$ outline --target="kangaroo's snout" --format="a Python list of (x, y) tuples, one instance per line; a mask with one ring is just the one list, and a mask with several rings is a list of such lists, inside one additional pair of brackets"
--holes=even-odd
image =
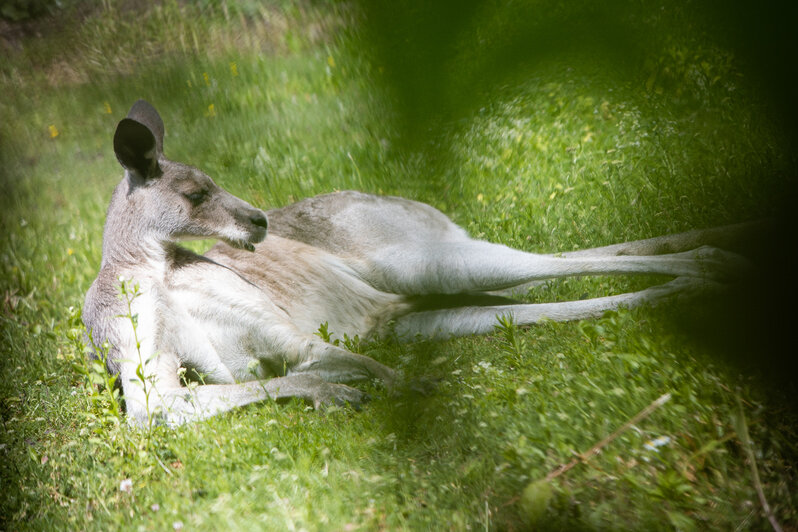
[(268, 228), (268, 220), (264, 213), (258, 213), (250, 216), (250, 223), (265, 230), (269, 229)]
[(240, 242), (228, 242), (237, 247), (240, 247), (249, 251), (254, 251), (254, 245), (264, 240), (267, 236), (268, 220), (265, 213), (259, 209), (250, 206), (248, 210), (239, 219), (239, 223), (244, 222), (247, 226), (248, 237)]

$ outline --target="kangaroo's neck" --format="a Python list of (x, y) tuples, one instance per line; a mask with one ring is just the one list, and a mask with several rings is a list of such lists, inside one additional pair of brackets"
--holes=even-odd
[(163, 271), (168, 267), (176, 245), (166, 237), (167, 232), (158, 227), (158, 218), (142, 209), (136, 197), (131, 192), (126, 178), (115, 189), (107, 213), (103, 236), (102, 267), (118, 267), (124, 269), (153, 270), (153, 272)]

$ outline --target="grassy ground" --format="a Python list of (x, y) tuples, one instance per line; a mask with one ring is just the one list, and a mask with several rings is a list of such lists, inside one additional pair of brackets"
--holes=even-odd
[[(597, 63), (570, 50), (512, 71), (497, 84), (464, 82), (491, 72), (489, 49), (467, 39), (447, 41), (458, 59), (425, 79), (423, 69), (439, 66), (427, 53), (399, 63), (389, 34), (373, 46), (375, 15), (348, 4), (261, 4), (239, 0), (216, 4), (167, 2), (151, 7), (108, 1), (44, 36), (17, 39), (0, 69), (0, 162), (2, 166), (0, 284), (2, 294), (0, 408), (0, 524), (7, 529), (223, 529), (305, 530), (438, 529), (763, 529), (769, 527), (755, 488), (760, 483), (778, 521), (794, 527), (798, 519), (794, 412), (781, 406), (778, 390), (766, 394), (750, 375), (714, 356), (672, 325), (682, 309), (621, 311), (597, 320), (499, 331), (493, 336), (408, 345), (385, 342), (361, 346), (364, 353), (407, 371), (441, 378), (432, 397), (392, 396), (370, 385), (373, 400), (361, 413), (339, 408), (317, 413), (300, 404), (260, 404), (174, 431), (135, 432), (121, 422), (79, 342), (81, 301), (99, 266), (104, 212), (112, 189), (122, 174), (111, 148), (112, 131), (131, 103), (142, 96), (159, 108), (167, 127), (167, 156), (200, 167), (233, 193), (265, 208), (340, 188), (397, 194), (434, 204), (478, 237), (533, 251), (569, 250), (766, 216), (780, 178), (794, 168), (775, 121), (758, 103), (757, 89), (743, 73), (733, 55), (684, 23), (685, 12), (671, 8), (628, 15), (642, 31), (663, 36), (658, 45), (635, 52), (631, 66), (613, 68), (613, 52)], [(593, 278), (547, 283), (528, 294), (531, 301), (576, 298), (633, 289), (653, 280)], [(589, 448), (666, 392), (673, 398), (589, 460), (541, 487), (534, 482)], [(496, 9), (475, 32), (483, 44), (512, 34), (513, 13)]]

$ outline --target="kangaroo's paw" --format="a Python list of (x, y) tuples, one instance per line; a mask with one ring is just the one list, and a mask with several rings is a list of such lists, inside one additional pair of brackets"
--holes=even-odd
[(695, 263), (697, 277), (723, 282), (732, 282), (741, 279), (751, 271), (752, 265), (748, 259), (738, 254), (710, 246), (702, 246), (693, 250), (676, 254), (682, 257), (688, 258)]
[(312, 402), (315, 409), (322, 409), (330, 405), (341, 406), (350, 406), (356, 410), (360, 410), (363, 404), (367, 402), (370, 398), (365, 392), (343, 384), (329, 383), (322, 381), (323, 385), (319, 387), (313, 395)]

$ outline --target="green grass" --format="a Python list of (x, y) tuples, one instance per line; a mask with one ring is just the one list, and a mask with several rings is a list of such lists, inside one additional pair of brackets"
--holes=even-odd
[[(260, 404), (171, 432), (157, 427), (150, 437), (121, 425), (86, 362), (80, 342), (80, 306), (100, 263), (102, 224), (111, 191), (122, 175), (110, 145), (115, 125), (138, 97), (154, 102), (166, 122), (167, 156), (200, 167), (231, 192), (265, 208), (341, 188), (407, 196), (439, 207), (476, 236), (532, 251), (570, 250), (766, 216), (776, 182), (793, 164), (776, 127), (758, 103), (756, 90), (728, 53), (684, 28), (622, 75), (571, 55), (551, 59), (493, 86), (479, 86), (469, 100), (415, 129), (402, 122), (409, 114), (392, 88), (392, 65), (370, 50), (361, 15), (351, 4), (266, 5), (239, 0), (217, 9), (209, 2), (165, 4), (135, 13), (111, 2), (60, 32), (23, 40), (0, 69), (0, 137), (2, 246), (0, 250), (1, 335), (0, 523), (7, 529), (168, 529), (179, 520), (188, 529), (338, 530), (407, 529), (763, 529), (767, 527), (738, 428), (747, 421), (765, 494), (783, 525), (797, 521), (795, 419), (753, 377), (689, 341), (669, 320), (679, 309), (622, 311), (598, 320), (509, 330), (485, 337), (406, 345), (383, 342), (364, 345), (364, 353), (407, 372), (441, 379), (431, 397), (395, 396), (368, 385), (373, 399), (360, 413), (340, 408), (317, 413), (300, 404)], [(674, 398), (588, 461), (554, 480), (541, 514), (523, 503), (525, 487), (602, 439), (663, 393)], [(590, 278), (546, 283), (528, 295), (535, 300), (577, 298), (636, 288), (652, 279)], [(479, 49), (461, 43), (447, 95), (465, 92), (453, 82), (484, 60)], [(652, 30), (668, 34), (674, 21), (646, 20)], [(670, 440), (653, 452), (644, 445), (660, 436)], [(513, 23), (499, 11), (490, 27)], [(132, 479), (132, 491), (119, 490), (124, 479)]]

